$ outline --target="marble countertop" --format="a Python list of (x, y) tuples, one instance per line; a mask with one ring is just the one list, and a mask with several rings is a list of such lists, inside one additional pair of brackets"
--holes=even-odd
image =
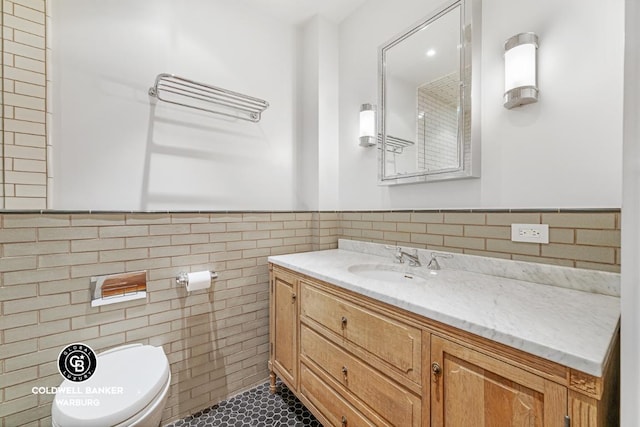
[[(383, 256), (343, 249), (330, 250), (269, 257), (269, 262), (358, 293), (460, 329), (595, 376), (601, 375), (619, 325), (620, 305), (618, 297), (503, 277), (462, 270), (448, 270), (444, 267), (437, 275), (431, 275), (425, 267), (412, 268), (404, 264), (393, 264), (393, 255)], [(403, 269), (421, 277), (416, 281), (408, 281), (398, 284), (364, 277), (349, 270), (353, 265), (391, 265), (393, 269)]]

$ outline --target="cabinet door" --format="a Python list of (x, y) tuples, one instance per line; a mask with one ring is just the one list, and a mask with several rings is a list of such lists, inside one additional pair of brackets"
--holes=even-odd
[(563, 427), (567, 408), (567, 392), (565, 387), (482, 353), (437, 336), (432, 336), (432, 359), (430, 365), (423, 368), (431, 370), (431, 425), (453, 427)]
[(271, 300), (271, 322), (272, 362), (274, 370), (290, 389), (296, 390), (297, 368), (297, 324), (297, 279), (288, 275), (274, 273)]

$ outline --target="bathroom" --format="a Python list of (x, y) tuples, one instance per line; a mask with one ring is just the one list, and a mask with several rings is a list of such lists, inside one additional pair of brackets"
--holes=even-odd
[[(80, 341), (98, 352), (134, 342), (163, 347), (170, 365), (171, 383), (162, 419), (163, 425), (197, 412), (269, 379), (269, 256), (336, 248), (340, 238), (621, 273), (621, 425), (634, 425), (639, 416), (640, 376), (635, 359), (639, 332), (637, 319), (640, 237), (637, 159), (640, 131), (632, 125), (639, 120), (638, 31), (632, 25), (640, 16), (635, 2), (481, 0), (480, 171), (476, 178), (387, 186), (378, 185), (378, 150), (358, 145), (360, 105), (378, 102), (378, 48), (443, 3), (435, 0), (305, 2), (249, 0), (10, 0), (3, 2), (3, 189), (0, 237), (0, 426), (51, 425), (52, 395), (32, 393), (33, 387), (57, 387), (62, 381), (55, 362), (63, 346)], [(159, 73), (170, 73), (265, 100), (269, 103), (259, 122), (236, 120), (163, 103), (147, 94)], [(538, 103), (504, 109), (504, 43), (510, 36), (529, 31), (538, 34)], [(146, 270), (147, 298), (92, 308), (90, 277)], [(516, 244), (503, 234), (512, 223), (549, 224), (550, 244)], [(179, 272), (216, 271), (210, 290), (188, 293), (175, 282)]]

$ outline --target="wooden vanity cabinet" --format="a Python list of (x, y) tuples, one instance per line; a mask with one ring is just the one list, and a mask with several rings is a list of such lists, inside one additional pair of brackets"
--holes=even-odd
[(275, 376), (279, 377), (325, 426), (474, 427), (568, 427), (610, 427), (618, 425), (618, 351), (614, 351), (600, 379), (411, 313), (274, 265), (271, 271), (271, 350), (270, 365), (272, 390), (275, 391)]

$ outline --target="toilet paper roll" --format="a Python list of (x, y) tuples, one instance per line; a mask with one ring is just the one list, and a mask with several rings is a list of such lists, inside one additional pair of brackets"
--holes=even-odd
[(198, 272), (188, 273), (187, 276), (186, 290), (190, 292), (209, 288), (211, 284), (211, 271), (200, 271)]

